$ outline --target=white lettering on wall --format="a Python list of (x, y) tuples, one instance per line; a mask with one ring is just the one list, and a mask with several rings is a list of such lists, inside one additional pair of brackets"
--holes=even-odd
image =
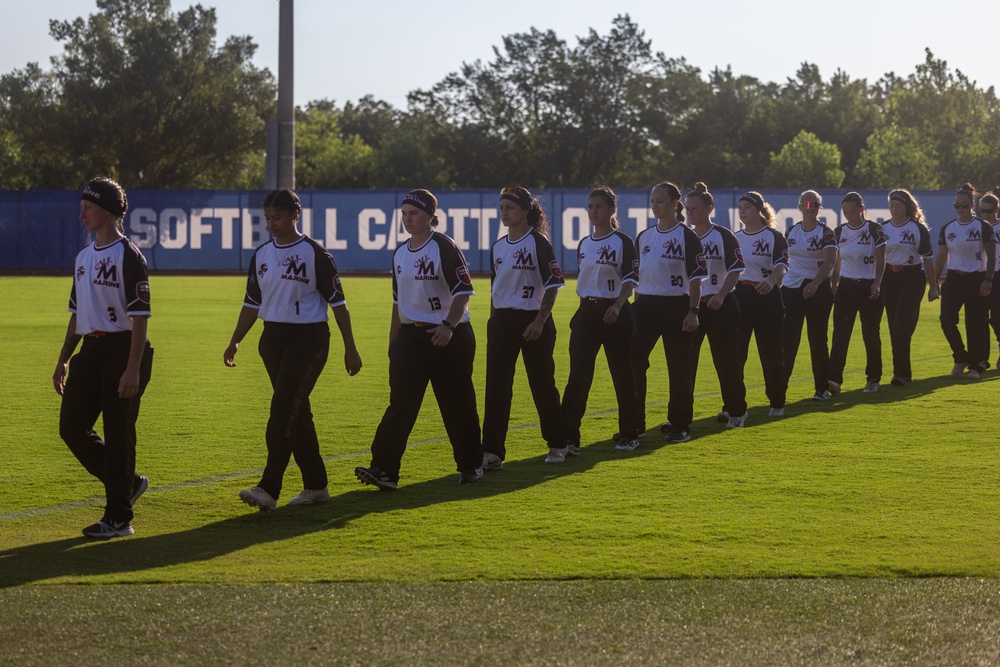
[(633, 238), (637, 237), (638, 233), (650, 226), (650, 221), (653, 217), (652, 210), (648, 208), (629, 208), (627, 211), (629, 219), (634, 221), (635, 226), (635, 230), (624, 231), (625, 234), (629, 235)]
[(465, 236), (466, 229), (465, 224), (466, 219), (469, 215), (469, 209), (459, 208), (448, 210), (448, 215), (453, 221), (453, 232), (452, 237), (460, 249), (464, 251), (470, 249), (470, 245)]
[(374, 233), (372, 229), (372, 225), (383, 226), (386, 224), (386, 215), (381, 209), (367, 208), (359, 212), (358, 218), (359, 240), (359, 246), (365, 250), (379, 250), (385, 248), (387, 239), (385, 233)]
[(229, 250), (234, 247), (233, 240), (233, 233), (236, 219), (240, 216), (240, 209), (234, 208), (218, 208), (214, 210), (214, 217), (219, 219), (221, 223), (222, 239), (222, 249)]
[(203, 218), (214, 218), (214, 210), (210, 208), (197, 208), (191, 210), (189, 219), (190, 231), (190, 248), (200, 250), (202, 247), (202, 236), (206, 234), (212, 235), (212, 225), (203, 223)]
[(328, 207), (325, 211), (325, 234), (324, 245), (329, 250), (343, 250), (347, 249), (347, 242), (338, 238), (337, 229), (337, 209)]
[(153, 209), (147, 208), (139, 208), (133, 210), (130, 215), (129, 227), (131, 232), (130, 239), (138, 248), (151, 248), (155, 246), (158, 239), (157, 227), (154, 223), (157, 219), (156, 213)]
[[(166, 208), (159, 215), (159, 236), (161, 248), (170, 249), (181, 249), (187, 245), (188, 237), (188, 217), (184, 209), (174, 208)], [(172, 230), (176, 231), (172, 234)]]
[(269, 235), (263, 215), (263, 209), (243, 209), (242, 214), (242, 241), (241, 245), (243, 249), (248, 250), (254, 249), (264, 242), (265, 232)]
[(563, 211), (562, 222), (562, 240), (563, 248), (568, 249), (574, 249), (578, 248), (580, 241), (589, 234), (589, 216), (586, 208), (575, 207), (577, 208), (567, 208)]

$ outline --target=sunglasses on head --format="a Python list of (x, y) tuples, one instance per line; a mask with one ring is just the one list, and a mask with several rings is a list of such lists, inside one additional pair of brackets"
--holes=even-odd
[(966, 203), (953, 203), (953, 208), (957, 210), (965, 209), (969, 209), (970, 208), (970, 204)]
[(817, 202), (811, 201), (800, 202), (800, 207), (809, 210), (814, 209), (818, 209), (822, 206)]

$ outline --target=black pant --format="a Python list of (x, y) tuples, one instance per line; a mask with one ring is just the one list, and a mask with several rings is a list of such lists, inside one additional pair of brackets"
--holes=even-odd
[(867, 381), (877, 383), (881, 381), (882, 371), (880, 328), (883, 310), (882, 298), (870, 299), (874, 279), (856, 279), (842, 278), (835, 296), (833, 310), (833, 335), (830, 356), (830, 379), (839, 384), (843, 384), (843, 375), (856, 316), (860, 315), (862, 335), (866, 351), (866, 371)]
[(472, 379), (476, 348), (475, 335), (470, 323), (456, 325), (451, 341), (444, 347), (433, 346), (427, 327), (403, 324), (389, 347), (389, 368), (390, 402), (378, 427), (372, 445), (372, 465), (381, 468), (394, 481), (398, 481), (401, 460), (406, 448), (406, 442), (415, 423), (429, 381), (436, 398), (444, 425), (453, 449), (454, 458), (459, 471), (470, 471), (482, 466), (481, 434), (475, 390)]
[(571, 333), (569, 343), (570, 369), (568, 381), (562, 398), (562, 415), (567, 441), (580, 444), (580, 425), (586, 410), (589, 392), (593, 382), (597, 354), (603, 345), (616, 395), (619, 413), (618, 428), (626, 439), (632, 440), (638, 435), (639, 419), (638, 404), (635, 393), (635, 379), (632, 361), (632, 337), (634, 329), (634, 319), (630, 303), (623, 306), (615, 323), (608, 325), (602, 319), (615, 299), (601, 299), (593, 300), (584, 298), (570, 322)]
[[(153, 351), (147, 339), (140, 367), (140, 382), (138, 394), (130, 399), (119, 398), (118, 387), (128, 364), (131, 342), (131, 331), (98, 337), (86, 336), (79, 352), (71, 360), (60, 411), (60, 435), (86, 470), (104, 484), (106, 499), (104, 519), (117, 522), (130, 521), (133, 517), (130, 499), (138, 476), (135, 472), (136, 440), (135, 428), (142, 396), (150, 379)], [(103, 415), (104, 439), (93, 429), (99, 415)]]
[(803, 295), (803, 289), (812, 281), (805, 281), (799, 288), (782, 287), (781, 292), (785, 310), (782, 331), (786, 377), (791, 378), (801, 338), (803, 322), (805, 322), (810, 350), (815, 391), (819, 393), (828, 390), (829, 370), (828, 330), (833, 298), (832, 290), (828, 281), (821, 283), (812, 297), (806, 300)]
[(327, 473), (319, 448), (309, 397), (327, 360), (329, 350), (330, 332), (327, 322), (304, 324), (265, 322), (258, 349), (270, 379), (273, 391), (265, 437), (268, 452), (266, 465), (258, 485), (276, 500), (280, 495), (284, 476), (290, 457), (294, 456), (301, 473), (304, 489), (319, 490), (327, 488)]
[(893, 365), (893, 376), (911, 380), (912, 374), (910, 348), (911, 340), (919, 318), (920, 305), (926, 289), (926, 275), (922, 268), (918, 266), (897, 272), (888, 268), (883, 278), (881, 289), (890, 336)]
[[(975, 272), (962, 275), (950, 270), (946, 275), (941, 291), (940, 319), (942, 330), (952, 350), (954, 363), (964, 364), (970, 369), (980, 371), (985, 370), (989, 356), (990, 346), (988, 316), (988, 299), (980, 295), (980, 288), (986, 276), (985, 272)], [(958, 328), (959, 312), (964, 305), (965, 311), (965, 323), (968, 346), (967, 351)]]
[(483, 451), (495, 454), (503, 460), (506, 454), (505, 444), (509, 423), (517, 358), (522, 355), (531, 394), (539, 417), (541, 433), (549, 448), (563, 448), (566, 443), (562, 420), (559, 393), (555, 383), (554, 349), (556, 337), (556, 328), (551, 317), (546, 320), (539, 338), (528, 343), (523, 337), (524, 330), (537, 317), (538, 311), (507, 309), (497, 309), (490, 318), (487, 327), (487, 349), (486, 388), (483, 430)]
[(719, 310), (711, 310), (706, 305), (707, 299), (702, 301), (699, 316), (699, 328), (695, 335), (692, 368), (692, 384), (694, 384), (698, 367), (701, 345), (707, 335), (713, 360), (719, 381), (725, 411), (731, 416), (738, 417), (746, 413), (747, 405), (743, 370), (739, 350), (739, 331), (740, 309), (735, 295), (730, 293), (725, 298)]
[(993, 284), (989, 301), (990, 314), (989, 315), (989, 322), (992, 327), (995, 336), (998, 342), (1000, 342), (1000, 270), (994, 274)]
[(758, 294), (754, 285), (738, 284), (735, 291), (740, 308), (739, 333), (739, 350), (741, 366), (745, 368), (749, 353), (749, 346), (751, 335), (755, 336), (765, 384), (765, 391), (771, 408), (783, 408), (786, 400), (787, 377), (785, 373), (782, 334), (782, 325), (784, 317), (784, 307), (779, 289), (774, 289), (766, 295)]
[(656, 296), (639, 294), (635, 297), (634, 310), (636, 326), (633, 342), (633, 362), (635, 370), (637, 403), (639, 411), (639, 429), (644, 431), (646, 419), (645, 410), (647, 387), (647, 370), (649, 366), (649, 356), (661, 336), (667, 364), (669, 383), (668, 419), (674, 429), (687, 431), (693, 419), (693, 377), (692, 362), (694, 333), (682, 331), (683, 321), (688, 313), (690, 301), (688, 296)]

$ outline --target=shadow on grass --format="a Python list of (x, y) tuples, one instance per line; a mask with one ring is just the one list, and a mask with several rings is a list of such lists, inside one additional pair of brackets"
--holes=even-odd
[[(505, 462), (503, 471), (488, 471), (480, 483), (460, 486), (457, 473), (425, 481), (401, 485), (397, 491), (387, 492), (359, 484), (358, 488), (333, 497), (329, 503), (315, 506), (282, 507), (274, 514), (254, 513), (240, 515), (179, 532), (143, 537), (139, 534), (135, 537), (98, 542), (81, 537), (56, 540), (0, 551), (0, 588), (60, 578), (76, 578), (147, 571), (174, 565), (210, 560), (260, 544), (275, 543), (322, 531), (342, 529), (351, 522), (369, 515), (388, 511), (415, 510), (455, 500), (485, 498), (519, 491), (559, 478), (581, 474), (603, 463), (646, 456), (669, 444), (651, 433), (639, 449), (631, 452), (615, 451), (613, 442), (603, 441), (584, 446), (582, 455), (560, 465), (544, 464), (542, 452), (530, 458)], [(331, 475), (352, 474), (352, 469), (333, 468)], [(242, 507), (233, 494), (234, 512)]]

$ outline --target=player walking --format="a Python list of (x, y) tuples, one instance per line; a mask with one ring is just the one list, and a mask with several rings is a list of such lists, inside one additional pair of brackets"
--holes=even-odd
[(690, 425), (693, 419), (693, 377), (692, 360), (694, 333), (698, 328), (702, 278), (706, 275), (701, 244), (695, 232), (685, 225), (680, 190), (673, 183), (663, 182), (652, 188), (650, 204), (657, 224), (640, 232), (635, 243), (640, 263), (634, 308), (636, 327), (633, 346), (640, 433), (645, 431), (646, 374), (649, 367), (649, 356), (657, 341), (662, 338), (669, 378), (668, 431), (664, 439), (668, 442), (679, 443), (690, 440)]
[[(939, 277), (947, 266), (941, 292), (940, 319), (943, 332), (952, 350), (954, 362), (951, 377), (962, 377), (966, 370), (968, 379), (979, 379), (988, 366), (990, 347), (988, 316), (989, 302), (995, 270), (996, 252), (992, 226), (974, 215), (975, 201), (978, 195), (973, 186), (967, 182), (955, 195), (954, 206), (958, 217), (940, 229), (935, 270)], [(965, 306), (965, 322), (968, 345), (967, 351), (958, 328), (959, 310)]]
[(570, 322), (571, 331), (569, 345), (570, 369), (568, 381), (563, 394), (562, 413), (566, 433), (568, 452), (580, 452), (580, 427), (593, 381), (597, 354), (603, 345), (617, 400), (619, 429), (616, 449), (630, 451), (638, 447), (639, 412), (635, 392), (635, 378), (632, 363), (632, 340), (634, 320), (629, 300), (636, 282), (635, 272), (637, 265), (635, 246), (631, 238), (619, 231), (616, 210), (617, 197), (609, 187), (599, 187), (591, 191), (588, 200), (588, 214), (594, 233), (580, 241), (578, 248), (578, 264), (577, 293), (580, 298), (580, 305)]
[[(97, 238), (76, 256), (74, 281), (69, 302), (71, 317), (53, 376), (54, 389), (62, 398), (59, 427), (61, 437), (86, 470), (104, 484), (106, 503), (102, 520), (83, 529), (85, 537), (105, 539), (135, 534), (131, 522), (135, 503), (148, 487), (149, 479), (135, 472), (136, 425), (142, 396), (150, 378), (153, 351), (147, 338), (147, 325), (151, 312), (147, 266), (142, 253), (124, 236), (123, 219), (129, 205), (123, 187), (109, 178), (91, 180), (81, 195), (80, 218), (88, 232)], [(93, 429), (99, 415), (103, 415), (104, 438)], [(79, 353), (72, 356), (82, 337), (83, 343)]]
[(865, 205), (859, 192), (849, 192), (842, 201), (842, 211), (847, 222), (834, 230), (840, 252), (830, 282), (835, 292), (833, 311), (833, 336), (830, 357), (830, 388), (835, 393), (839, 393), (855, 319), (860, 314), (862, 334), (867, 356), (866, 369), (867, 380), (863, 391), (869, 393), (878, 391), (882, 373), (880, 329), (883, 309), (880, 287), (885, 269), (885, 236), (880, 224), (865, 219)]
[(373, 439), (371, 466), (355, 468), (356, 478), (384, 490), (397, 489), (401, 462), (409, 435), (416, 421), (428, 382), (434, 391), (452, 447), (461, 483), (475, 483), (481, 479), (482, 452), (477, 402), (472, 378), (476, 343), (467, 308), (468, 300), (474, 293), (464, 256), (453, 240), (433, 229), (438, 223), (436, 197), (426, 189), (415, 189), (405, 195), (401, 208), (402, 223), (411, 238), (396, 249), (393, 256), (393, 304), (389, 340), (389, 370), (390, 402)]
[(350, 317), (333, 257), (319, 243), (299, 232), (296, 226), (302, 210), (299, 198), (291, 189), (271, 191), (263, 202), (264, 214), (272, 239), (258, 248), (250, 261), (245, 299), (229, 345), (224, 353), (225, 366), (234, 367), (238, 346), (259, 318), (265, 322), (258, 349), (273, 388), (266, 434), (267, 460), (262, 476), (256, 487), (238, 492), (240, 500), (267, 513), (275, 511), (289, 459), (293, 456), (301, 472), (304, 490), (289, 501), (289, 506), (328, 502), (330, 498), (326, 468), (320, 452), (309, 397), (328, 358), (330, 335), (327, 306), (332, 309), (344, 343), (346, 371), (351, 377), (360, 371), (362, 363), (354, 341)]
[[(989, 321), (996, 338), (1000, 343), (1000, 270), (1000, 253), (997, 253), (997, 257), (994, 263), (994, 273), (993, 284), (990, 292), (989, 305), (990, 310)], [(1000, 219), (998, 219), (998, 207), (1000, 207), (1000, 199), (993, 192), (989, 192), (980, 199), (979, 212), (981, 219), (990, 224), (993, 229), (993, 236), (994, 244), (1000, 243)], [(1000, 359), (997, 364), (1000, 366)]]
[(739, 329), (740, 312), (738, 303), (733, 291), (738, 280), (745, 267), (739, 243), (734, 235), (728, 228), (712, 223), (711, 216), (714, 209), (714, 198), (704, 183), (698, 182), (687, 196), (686, 203), (689, 220), (701, 243), (707, 274), (702, 284), (698, 330), (693, 341), (692, 384), (696, 376), (701, 346), (707, 335), (720, 386), (724, 407), (718, 418), (726, 420), (727, 428), (743, 428), (747, 416), (746, 391), (739, 351)]
[(830, 397), (829, 371), (828, 332), (830, 313), (833, 303), (833, 293), (828, 279), (833, 270), (837, 257), (837, 243), (834, 233), (824, 224), (819, 223), (818, 216), (822, 201), (820, 195), (812, 189), (800, 194), (799, 206), (803, 219), (786, 232), (786, 242), (788, 246), (789, 268), (783, 279), (781, 290), (785, 313), (782, 329), (786, 377), (791, 378), (805, 320), (811, 356), (815, 393), (810, 400), (823, 401)]
[(484, 470), (500, 469), (506, 453), (505, 442), (509, 424), (515, 368), (518, 355), (522, 354), (531, 393), (539, 416), (542, 435), (550, 448), (545, 463), (562, 463), (569, 452), (563, 430), (559, 395), (554, 378), (554, 351), (556, 328), (550, 316), (558, 291), (566, 284), (547, 234), (546, 217), (537, 200), (523, 187), (508, 187), (500, 191), (500, 218), (509, 233), (491, 246), (491, 314), (488, 325), (485, 409), (483, 427)]
[(787, 383), (784, 367), (784, 357), (781, 331), (784, 317), (784, 307), (779, 289), (788, 264), (787, 246), (784, 236), (775, 229), (775, 211), (756, 190), (743, 194), (738, 203), (738, 215), (743, 226), (735, 235), (740, 245), (745, 266), (736, 286), (735, 293), (740, 309), (739, 334), (739, 351), (741, 364), (744, 368), (748, 358), (750, 338), (754, 335), (762, 368), (766, 393), (770, 405), (769, 416), (783, 416)]

